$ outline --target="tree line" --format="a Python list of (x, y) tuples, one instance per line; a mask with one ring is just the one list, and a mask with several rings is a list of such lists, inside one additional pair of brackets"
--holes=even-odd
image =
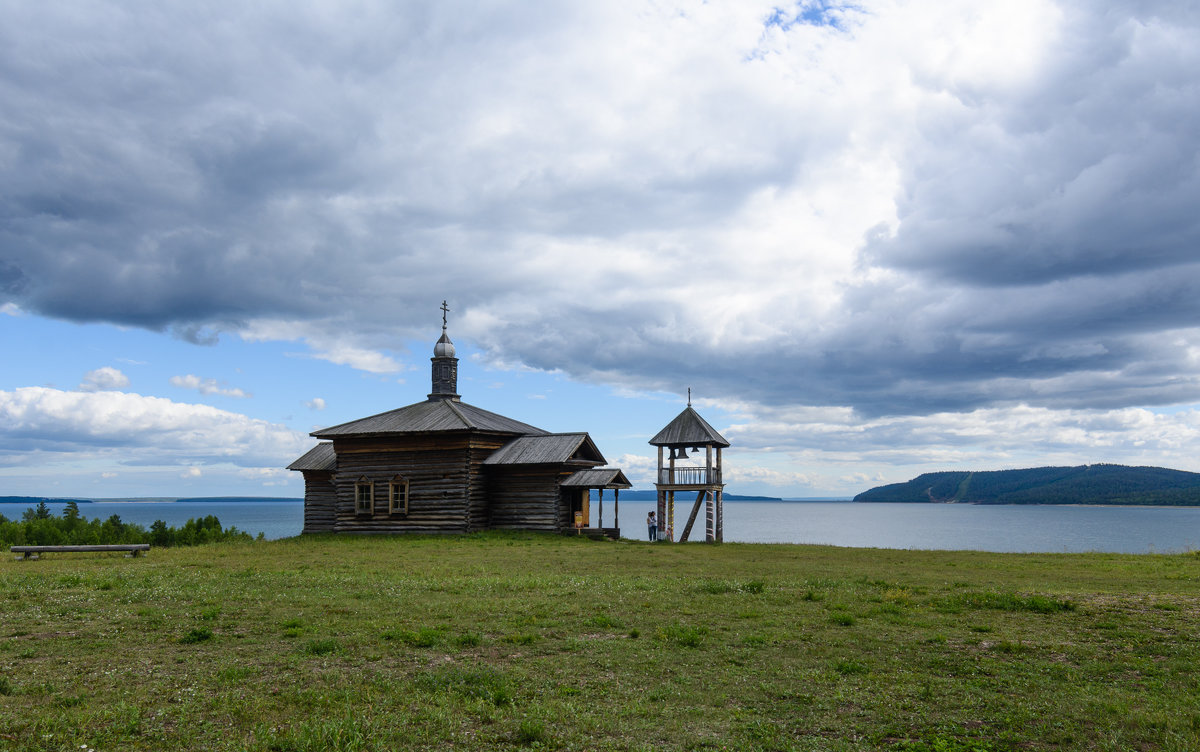
[(217, 542), (254, 540), (251, 535), (232, 526), (224, 529), (216, 515), (190, 519), (180, 527), (168, 526), (163, 520), (156, 520), (148, 529), (140, 524), (123, 522), (116, 513), (103, 521), (98, 518), (89, 520), (81, 515), (78, 504), (72, 500), (66, 503), (61, 516), (55, 516), (43, 500), (36, 506), (25, 510), (20, 520), (11, 520), (0, 514), (0, 545), (78, 545), (148, 543), (154, 546), (183, 546)]

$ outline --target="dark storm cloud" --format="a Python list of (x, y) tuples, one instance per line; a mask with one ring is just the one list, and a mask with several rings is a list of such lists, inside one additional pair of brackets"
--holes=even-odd
[(322, 198), (343, 191), (352, 179), (345, 165), (354, 163), (356, 145), (370, 143), (370, 134), (353, 127), (354, 110), (335, 89), (310, 91), (313, 101), (292, 99), (287, 108), (275, 106), (304, 86), (302, 61), (251, 45), (257, 19), (251, 13), (224, 22), (201, 11), (93, 6), (67, 10), (13, 8), (0, 50), (0, 91), (8, 105), (0, 121), (0, 143), (6, 156), (0, 199), (4, 289), (23, 307), (47, 315), (76, 320), (105, 320), (154, 328), (239, 319), (267, 312), (304, 316), (318, 303), (296, 292), (306, 278), (340, 246), (343, 228), (323, 210)]
[(429, 330), (432, 305), (450, 297), (459, 331), (498, 359), (633, 388), (738, 396), (770, 405), (847, 405), (867, 415), (923, 413), (1025, 403), (1066, 408), (1176, 403), (1200, 399), (1194, 356), (1200, 280), (1200, 81), (1195, 11), (1166, 4), (1065, 4), (1016, 33), (1017, 41), (1042, 33), (1035, 51), (997, 48), (977, 61), (991, 28), (938, 58), (917, 35), (962, 22), (959, 11), (878, 3), (832, 27), (778, 23), (769, 4), (748, 12), (698, 6), (466, 11), (449, 3), (432, 8), (262, 6), (238, 12), (169, 7), (7, 8), (0, 41), (0, 299), (47, 316), (138, 325), (209, 343), (224, 329), (259, 338), (304, 338), (316, 349), (359, 348), (329, 359), (391, 367), (389, 358), (359, 357)]

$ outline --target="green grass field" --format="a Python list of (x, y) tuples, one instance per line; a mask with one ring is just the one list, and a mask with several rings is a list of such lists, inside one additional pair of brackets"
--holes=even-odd
[(449, 538), (324, 537), (153, 550), (145, 560), (93, 554), (51, 554), (39, 561), (0, 562), (0, 750), (268, 750), (515, 749), (648, 750), (1196, 750), (1200, 744), (1200, 555), (1023, 555), (842, 549), (815, 546), (732, 544), (715, 546), (600, 542), (524, 533)]

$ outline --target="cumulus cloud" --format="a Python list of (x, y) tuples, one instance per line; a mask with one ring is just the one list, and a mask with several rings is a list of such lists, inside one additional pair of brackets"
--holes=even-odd
[(197, 390), (201, 395), (215, 395), (239, 398), (247, 398), (251, 395), (238, 388), (221, 386), (215, 378), (203, 378), (190, 374), (180, 376), (172, 376), (169, 381), (174, 387)]
[(484, 346), (488, 358), (629, 389), (677, 391), (688, 382), (707, 394), (740, 395), (774, 407), (834, 406), (864, 417), (974, 415), (987, 410), (1105, 411), (1199, 401), (1200, 187), (1198, 16), (1186, 3), (1029, 0), (965, 4), (879, 0), (852, 6), (605, 2), (470, 9), (450, 1), (419, 11), (385, 4), (337, 14), (289, 6), (219, 10), (95, 4), (66, 13), (46, 3), (9, 6), (0, 31), (0, 93), (10, 114), (0, 127), (0, 162), (9, 176), (0, 194), (8, 234), (0, 270), (0, 304), (73, 321), (112, 321), (208, 342), (220, 332), (304, 343), (309, 355), (377, 374), (405, 368), (404, 339), (427, 339), (438, 300), (451, 298), (454, 334)]
[(175, 402), (167, 399), (120, 392), (73, 392), (41, 387), (26, 387), (0, 393), (0, 456), (24, 457), (33, 452), (46, 454), (67, 453), (81, 461), (91, 456), (126, 465), (166, 465), (178, 463), (228, 463), (243, 467), (281, 467), (312, 446), (310, 438), (280, 425), (203, 405)]
[(751, 483), (759, 483), (777, 487), (798, 487), (802, 488), (811, 486), (812, 482), (808, 476), (802, 473), (792, 472), (783, 472), (770, 468), (755, 466), (734, 465), (722, 474), (726, 483), (740, 485)]
[(325, 400), (319, 397), (317, 397), (304, 403), (309, 409), (319, 411), (324, 410), (326, 406)]
[(78, 388), (84, 391), (97, 391), (121, 389), (129, 385), (130, 380), (124, 373), (117, 369), (110, 367), (103, 367), (86, 373), (82, 382)]
[[(905, 480), (920, 473), (952, 467), (980, 470), (1109, 462), (1120, 464), (1166, 466), (1200, 471), (1194, 448), (1200, 444), (1200, 411), (1193, 409), (1163, 412), (1140, 408), (1070, 410), (1023, 406), (924, 415), (864, 417), (847, 408), (806, 408), (778, 409), (744, 403), (728, 407), (737, 412), (737, 422), (721, 429), (734, 446), (725, 454), (732, 473), (740, 472), (741, 457), (774, 458), (789, 469), (776, 476), (782, 479), (789, 474), (797, 487), (852, 494), (881, 483)], [(739, 481), (771, 483), (772, 470), (757, 479), (752, 473)]]
[(284, 468), (259, 467), (261, 468), (245, 468), (238, 471), (238, 476), (257, 482), (262, 486), (267, 487), (289, 485), (291, 481), (295, 480), (295, 473)]
[(656, 480), (657, 462), (656, 458), (641, 455), (629, 454), (624, 454), (616, 461), (615, 466), (621, 467), (626, 476), (631, 482), (635, 488), (643, 488), (652, 487)]

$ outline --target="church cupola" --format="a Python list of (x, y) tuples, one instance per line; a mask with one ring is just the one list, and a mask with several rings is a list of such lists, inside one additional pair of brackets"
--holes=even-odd
[(430, 401), (443, 400), (459, 401), (460, 396), (457, 392), (457, 361), (455, 348), (446, 331), (447, 325), (446, 315), (449, 309), (445, 300), (442, 306), (443, 316), (443, 328), (441, 336), (435, 345), (434, 355), (431, 359), (432, 367), (432, 390), (428, 397)]

